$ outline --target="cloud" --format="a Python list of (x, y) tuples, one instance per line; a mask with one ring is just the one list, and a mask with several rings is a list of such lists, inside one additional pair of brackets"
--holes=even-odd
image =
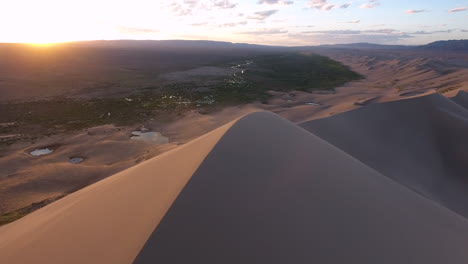
[(231, 9), (236, 7), (237, 5), (237, 3), (233, 3), (228, 0), (215, 0), (217, 1), (212, 1), (214, 7), (221, 9)]
[(246, 21), (240, 21), (242, 22), (238, 22), (228, 23), (220, 24), (219, 27), (234, 27), (242, 25), (245, 25), (249, 23)]
[(383, 30), (368, 31), (350, 30), (343, 30), (321, 31), (313, 31), (303, 32), (296, 34), (288, 34), (288, 37), (295, 40), (303, 43), (332, 44), (338, 44), (359, 43), (363, 42), (372, 43), (388, 44), (389, 43), (397, 43), (402, 40), (414, 37), (410, 35), (402, 32), (394, 30), (383, 29)]
[(426, 10), (422, 9), (418, 10), (410, 9), (411, 10), (406, 10), (405, 13), (409, 14), (413, 14), (418, 13), (427, 12)]
[(259, 0), (258, 3), (260, 4), (277, 5), (290, 5), (294, 3), (293, 1), (283, 0)]
[(275, 29), (264, 29), (253, 31), (240, 32), (237, 34), (252, 35), (273, 35), (284, 34), (288, 33), (288, 31), (283, 29), (277, 28), (273, 28)]
[(133, 34), (151, 34), (161, 32), (158, 30), (143, 28), (138, 28), (122, 26), (117, 26), (118, 31), (122, 33)]
[(341, 35), (354, 34), (394, 34), (396, 35), (407, 34), (400, 31), (393, 29), (376, 29), (374, 30), (329, 30), (313, 31), (309, 31), (306, 33), (331, 34)]
[(267, 10), (263, 11), (255, 12), (253, 16), (250, 16), (247, 18), (251, 19), (260, 20), (264, 20), (269, 17), (273, 15), (279, 11), (275, 9), (276, 10)]
[(191, 6), (195, 3), (190, 2), (188, 7), (184, 5), (177, 2), (174, 2), (170, 4), (170, 11), (176, 16), (187, 16), (192, 14), (192, 8), (195, 6)]
[(468, 10), (468, 7), (460, 7), (456, 8), (448, 10), (448, 12), (453, 12), (451, 13), (456, 12), (460, 12)]
[(208, 25), (211, 23), (205, 22), (202, 22), (198, 23), (193, 23), (188, 25), (193, 26), (197, 26), (195, 27)]
[(309, 3), (309, 7), (320, 10), (324, 11), (328, 11), (335, 8), (340, 8), (344, 9), (349, 7), (352, 3), (345, 3), (340, 5), (329, 3), (328, 0), (311, 0)]
[(360, 8), (365, 9), (369, 9), (379, 6), (380, 4), (379, 0), (370, 0), (366, 3), (361, 5)]
[(309, 31), (301, 32), (301, 34), (312, 35), (316, 37), (322, 37), (331, 40), (331, 39), (344, 40), (346, 39), (348, 42), (352, 39), (356, 40), (369, 38), (389, 41), (394, 41), (408, 38), (412, 38), (411, 34), (410, 34), (393, 29), (377, 29), (375, 30), (331, 30)]
[(362, 31), (358, 30), (324, 30), (322, 31), (311, 31), (301, 32), (304, 33), (323, 34), (336, 35), (340, 35), (357, 34), (361, 34)]
[(311, 0), (309, 3), (309, 7), (312, 8), (318, 9), (319, 10), (328, 11), (333, 9), (334, 8), (346, 8), (350, 7), (352, 3), (351, 2), (342, 4), (340, 5), (329, 3), (328, 0)]
[(419, 27), (424, 28), (430, 28), (441, 27), (445, 27), (449, 25), (447, 24), (439, 24), (437, 25), (422, 25)]
[(344, 9), (349, 7), (349, 5), (350, 7), (352, 3), (346, 3), (342, 4), (338, 7)]
[(234, 3), (230, 0), (184, 0), (182, 1), (172, 1), (168, 6), (169, 10), (176, 16), (191, 16), (197, 11), (201, 10), (208, 11), (224, 9), (234, 9), (237, 5), (237, 3)]
[(452, 29), (447, 30), (431, 31), (420, 31), (410, 32), (406, 34), (415, 35), (428, 35), (442, 33), (451, 33), (455, 30)]
[(403, 32), (398, 30), (387, 28), (381, 28), (383, 29), (367, 30), (326, 30), (306, 31), (295, 34), (288, 34), (303, 40), (309, 39), (320, 40), (317, 42), (326, 43), (330, 43), (334, 44), (341, 43), (369, 42), (374, 43), (392, 43), (411, 38), (420, 35), (426, 35), (446, 33), (450, 33), (454, 31), (453, 29), (448, 30), (430, 31)]
[(343, 22), (345, 23), (352, 24), (356, 24), (362, 22), (359, 20), (350, 20), (352, 21)]
[(191, 7), (194, 7), (201, 1), (197, 0), (184, 0), (183, 2)]
[(327, 11), (332, 9), (336, 7), (336, 5), (328, 3), (328, 1), (326, 0), (311, 0), (309, 4), (310, 7), (315, 9)]

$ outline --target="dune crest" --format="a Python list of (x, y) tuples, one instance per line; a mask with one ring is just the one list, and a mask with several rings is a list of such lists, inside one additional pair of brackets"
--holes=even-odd
[(364, 108), (323, 119), (311, 121), (299, 124), (304, 128), (358, 159), (381, 173), (468, 218), (468, 182), (467, 176), (468, 166), (466, 162), (468, 158), (468, 99), (468, 92), (459, 92), (455, 98), (449, 98), (436, 94), (412, 99), (372, 105)]
[[(152, 235), (137, 258), (135, 263), (348, 263), (463, 263), (468, 257), (466, 250), (468, 223), (461, 217), (387, 178), (316, 136), (271, 113), (254, 113), (243, 118), (234, 124), (219, 141), (196, 172)], [(252, 137), (252, 133), (262, 136)]]

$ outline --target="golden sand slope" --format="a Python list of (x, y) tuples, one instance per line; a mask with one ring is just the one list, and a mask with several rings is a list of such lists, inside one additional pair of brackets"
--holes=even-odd
[(228, 124), (182, 147), (161, 155), (154, 159), (138, 165), (99, 182), (66, 197), (11, 224), (0, 228), (0, 263), (131, 263), (151, 233), (186, 183), (218, 140), (231, 125)]

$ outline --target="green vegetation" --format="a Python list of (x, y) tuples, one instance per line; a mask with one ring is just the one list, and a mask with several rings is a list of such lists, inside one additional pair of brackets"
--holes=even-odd
[(259, 57), (255, 59), (255, 68), (248, 72), (248, 78), (255, 80), (264, 80), (258, 84), (261, 87), (272, 90), (297, 90), (308, 91), (316, 89), (331, 89), (344, 84), (349, 81), (361, 79), (362, 76), (352, 71), (347, 67), (340, 63), (323, 56), (312, 54), (307, 54), (290, 53), (286, 54), (272, 55)]
[[(343, 65), (326, 57), (310, 54), (288, 53), (258, 56), (241, 62), (233, 63), (223, 66), (233, 68), (233, 73), (225, 79), (200, 89), (203, 85), (199, 83), (173, 83), (145, 89), (140, 93), (125, 97), (83, 100), (64, 98), (16, 103), (0, 104), (0, 124), (9, 124), (0, 127), (0, 135), (20, 134), (22, 139), (34, 140), (38, 136), (50, 135), (72, 130), (77, 130), (105, 124), (130, 125), (163, 115), (178, 113), (191, 109), (198, 109), (204, 112), (230, 105), (237, 105), (257, 101), (265, 101), (270, 96), (266, 91), (273, 90), (286, 91), (295, 90), (310, 91), (316, 89), (332, 89), (347, 82), (361, 78), (357, 73), (353, 72)], [(0, 146), (11, 144), (19, 139), (15, 137), (0, 140)]]
[(287, 53), (279, 54), (258, 56), (239, 64), (234, 67), (241, 71), (234, 74), (221, 85), (213, 88), (210, 93), (213, 97), (216, 103), (226, 104), (247, 103), (254, 101), (265, 101), (269, 96), (266, 92), (270, 90), (285, 91), (299, 90), (303, 91), (324, 90), (329, 90), (353, 80), (359, 80), (363, 77), (342, 64), (326, 57), (313, 54)]
[[(5, 104), (0, 105), (0, 123), (13, 123), (7, 127), (3, 127), (1, 132), (5, 134), (10, 133), (21, 134), (26, 138), (31, 138), (35, 134), (45, 135), (58, 133), (66, 131), (75, 130), (106, 124), (129, 125), (144, 121), (151, 117), (163, 112), (174, 112), (191, 107), (194, 103), (179, 92), (175, 91), (170, 94), (164, 93), (159, 94), (145, 93), (122, 98), (116, 98), (85, 100), (79, 100), (63, 98), (37, 101)], [(3, 141), (4, 145), (10, 141)]]
[(64, 197), (66, 195), (60, 195), (62, 196), (55, 197), (41, 201), (41, 202), (31, 204), (31, 205), (6, 214), (0, 215), (0, 226), (10, 223), (19, 219), (34, 211), (43, 207), (47, 205)]
[(454, 86), (445, 88), (441, 89), (438, 89), (437, 92), (441, 94), (444, 94), (458, 89), (462, 87), (460, 86)]

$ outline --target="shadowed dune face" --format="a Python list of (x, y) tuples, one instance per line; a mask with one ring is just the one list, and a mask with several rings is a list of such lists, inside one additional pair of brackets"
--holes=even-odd
[(192, 142), (83, 189), (0, 229), (0, 263), (163, 263), (370, 263), (427, 263), (466, 263), (468, 259), (468, 221), (463, 217), (465, 200), (463, 190), (468, 188), (463, 177), (466, 143), (466, 110), (460, 102), (466, 102), (466, 94), (460, 94), (453, 101), (437, 95), (365, 107), (342, 115), (301, 124), (302, 128), (272, 113), (259, 112), (248, 115)]
[(361, 163), (340, 150), (275, 115), (267, 113), (255, 113), (241, 119), (229, 130), (210, 153), (174, 203), (137, 258), (135, 263), (185, 263), (189, 262), (204, 263), (437, 263), (443, 262), (462, 263), (467, 257), (464, 243), (468, 225), (462, 218), (399, 185)]
[(468, 92), (459, 92), (456, 96), (451, 99), (458, 104), (466, 109), (468, 109)]
[(467, 92), (461, 92), (452, 100), (437, 94), (413, 99), (373, 105), (333, 117), (301, 123), (300, 126), (320, 137), (388, 177), (389, 177), (467, 217), (468, 213), (468, 180), (467, 176), (468, 166), (466, 162), (468, 158), (468, 110), (466, 102)]

